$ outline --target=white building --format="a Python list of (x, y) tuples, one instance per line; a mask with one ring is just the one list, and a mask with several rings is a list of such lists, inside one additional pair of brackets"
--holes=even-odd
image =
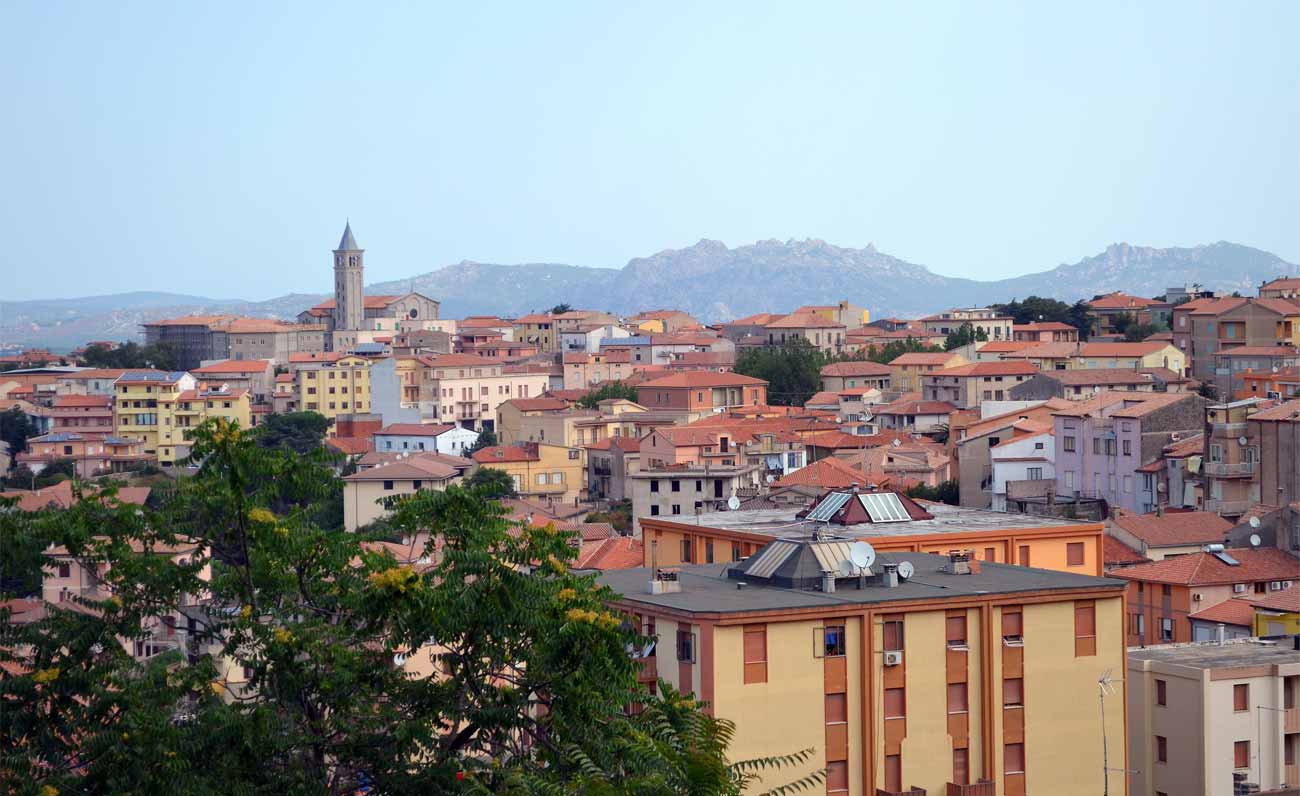
[(990, 453), (992, 472), (991, 501), (990, 508), (995, 511), (1007, 511), (1007, 482), (1055, 480), (1054, 457), (1055, 449), (1053, 436), (1049, 431), (1035, 434), (1013, 437), (992, 447)]
[(631, 338), (633, 333), (622, 327), (614, 325), (603, 325), (595, 327), (580, 327), (576, 329), (564, 330), (560, 332), (561, 352), (566, 353), (595, 353), (599, 352), (602, 340), (617, 340)]
[(381, 453), (419, 451), (434, 452), (457, 456), (466, 456), (467, 449), (474, 445), (479, 436), (478, 432), (452, 424), (426, 424), (397, 423), (386, 426), (374, 434), (374, 449)]

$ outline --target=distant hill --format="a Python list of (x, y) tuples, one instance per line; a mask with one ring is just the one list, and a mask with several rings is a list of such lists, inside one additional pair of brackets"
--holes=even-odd
[[(1007, 280), (983, 281), (946, 277), (868, 246), (861, 249), (841, 248), (820, 240), (761, 241), (734, 249), (710, 239), (632, 260), (620, 270), (545, 263), (506, 265), (464, 261), (405, 279), (369, 285), (367, 292), (396, 294), (413, 289), (440, 300), (444, 317), (486, 314), (516, 315), (564, 303), (628, 314), (645, 309), (668, 307), (683, 309), (706, 321), (720, 321), (768, 310), (779, 311), (805, 304), (824, 304), (846, 299), (879, 315), (915, 316), (951, 307), (979, 305), (1036, 295), (1071, 301), (1118, 289), (1145, 297), (1159, 295), (1168, 287), (1196, 284), (1227, 293), (1252, 294), (1260, 282), (1278, 276), (1300, 276), (1300, 267), (1264, 251), (1226, 241), (1188, 248), (1159, 248), (1114, 244), (1096, 256)], [(140, 322), (195, 312), (227, 312), (263, 317), (290, 318), (323, 298), (325, 294), (292, 294), (261, 302), (213, 299), (164, 293), (132, 293), (76, 299), (0, 302), (0, 345), (43, 345), (64, 350), (93, 339), (125, 339), (138, 335)]]

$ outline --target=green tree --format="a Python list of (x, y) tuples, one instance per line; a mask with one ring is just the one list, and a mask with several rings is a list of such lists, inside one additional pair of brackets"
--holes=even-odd
[(495, 433), (489, 430), (485, 430), (480, 432), (474, 443), (465, 449), (465, 456), (468, 457), (474, 453), (481, 449), (498, 445), (498, 439)]
[(619, 533), (626, 535), (631, 533), (633, 523), (632, 514), (632, 503), (630, 499), (626, 499), (611, 504), (610, 508), (606, 511), (593, 512), (587, 515), (586, 521), (596, 523), (602, 522), (608, 523)]
[(767, 402), (774, 405), (803, 406), (820, 388), (821, 380), (820, 369), (830, 361), (821, 351), (802, 339), (797, 339), (779, 347), (758, 348), (744, 351), (737, 358), (734, 369), (736, 373), (767, 380)]
[(969, 322), (965, 322), (960, 327), (949, 334), (945, 342), (945, 350), (950, 351), (978, 341), (988, 341), (987, 332), (982, 328), (978, 328)]
[(143, 346), (130, 340), (112, 348), (102, 345), (94, 345), (87, 347), (81, 359), (89, 367), (106, 368), (124, 368), (131, 369), (150, 368), (167, 371), (177, 370), (178, 361), (174, 351), (170, 346), (162, 344)]
[(304, 454), (322, 447), (329, 429), (334, 421), (316, 412), (310, 411), (269, 414), (256, 432), (257, 443), (265, 448), (285, 448), (300, 454)]
[(637, 388), (618, 380), (601, 383), (599, 387), (589, 392), (577, 401), (579, 406), (590, 409), (595, 409), (600, 401), (611, 399), (621, 399), (635, 402), (637, 398)]
[[(645, 692), (637, 682), (638, 665), (628, 652), (647, 642), (607, 606), (617, 595), (568, 567), (575, 554), (568, 535), (546, 528), (521, 528), (479, 489), (424, 490), (396, 502), (389, 531), (431, 533), (431, 565), (405, 565), (361, 533), (341, 533), (315, 524), (316, 506), (335, 478), (324, 450), (299, 455), (286, 447), (266, 448), (231, 424), (213, 420), (196, 430), (192, 442), (198, 468), (157, 511), (105, 500), (81, 500), (68, 509), (27, 515), (0, 510), (0, 539), (29, 538), (28, 550), (60, 544), (78, 561), (101, 563), (107, 599), (71, 598), (94, 610), (53, 610), (43, 620), (22, 625), (0, 622), (0, 778), (12, 794), (308, 794), (545, 793), (738, 794), (751, 774), (784, 759), (730, 763), (724, 757), (731, 730), (667, 689), (663, 700)], [(160, 614), (194, 620), (185, 645), (138, 662), (126, 652), (132, 641), (148, 639)], [(409, 676), (403, 667), (407, 656), (427, 655), (439, 677)], [(643, 720), (624, 715), (628, 703), (644, 704)], [(211, 600), (195, 607), (187, 596), (207, 591)], [(681, 764), (675, 771), (656, 771), (660, 760)]]
[(504, 470), (489, 466), (482, 466), (475, 470), (465, 481), (466, 486), (492, 499), (507, 497), (513, 497), (517, 494), (512, 476)]
[(943, 351), (941, 348), (924, 344), (912, 337), (908, 337), (901, 341), (893, 341), (883, 346), (870, 346), (866, 353), (866, 359), (882, 364), (887, 364), (903, 354), (908, 353), (920, 352), (925, 353)]
[(1091, 309), (1082, 300), (1072, 305), (1053, 299), (1031, 295), (1022, 301), (1013, 299), (1010, 303), (990, 305), (1001, 315), (1012, 317), (1014, 324), (1026, 324), (1038, 322), (1057, 322), (1069, 324), (1077, 329), (1081, 340), (1087, 339), (1092, 325)]
[(905, 494), (910, 497), (939, 502), (951, 505), (960, 505), (959, 482), (954, 480), (947, 480), (933, 487), (922, 484), (917, 484), (907, 489)]
[(0, 413), (0, 441), (6, 444), (11, 455), (26, 451), (26, 440), (38, 435), (38, 428), (29, 416), (18, 406), (14, 406)]
[(571, 305), (567, 303), (560, 303), (550, 309), (549, 313), (553, 315), (557, 315), (573, 311), (573, 309)]

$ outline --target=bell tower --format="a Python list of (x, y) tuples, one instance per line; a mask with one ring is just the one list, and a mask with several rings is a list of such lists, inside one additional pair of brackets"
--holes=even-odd
[(338, 247), (334, 252), (335, 297), (334, 318), (334, 331), (353, 331), (362, 329), (364, 314), (364, 250), (358, 247), (352, 232), (349, 221), (346, 226)]

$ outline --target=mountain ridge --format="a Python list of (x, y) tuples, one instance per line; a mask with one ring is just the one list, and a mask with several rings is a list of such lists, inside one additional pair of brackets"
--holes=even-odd
[[(1195, 284), (1223, 292), (1251, 294), (1261, 281), (1280, 276), (1300, 276), (1300, 267), (1265, 251), (1225, 241), (1189, 247), (1154, 247), (1115, 242), (1096, 255), (1016, 277), (986, 281), (940, 275), (923, 266), (879, 251), (872, 243), (858, 249), (840, 247), (818, 238), (759, 241), (734, 247), (705, 237), (691, 245), (633, 258), (620, 269), (550, 263), (501, 264), (464, 260), (407, 278), (373, 283), (366, 288), (370, 294), (402, 293), (412, 289), (441, 300), (444, 317), (484, 314), (518, 315), (564, 303), (625, 313), (674, 306), (707, 321), (722, 321), (762, 311), (779, 311), (847, 299), (879, 315), (916, 316), (952, 307), (982, 305), (1035, 295), (1071, 301), (1115, 290), (1142, 295), (1160, 295), (1167, 287)], [(44, 345), (61, 350), (95, 339), (126, 339), (138, 336), (140, 323), (180, 314), (228, 312), (259, 317), (291, 318), (327, 294), (292, 293), (263, 301), (217, 299), (161, 292), (140, 292), (70, 299), (0, 302), (0, 345)]]

